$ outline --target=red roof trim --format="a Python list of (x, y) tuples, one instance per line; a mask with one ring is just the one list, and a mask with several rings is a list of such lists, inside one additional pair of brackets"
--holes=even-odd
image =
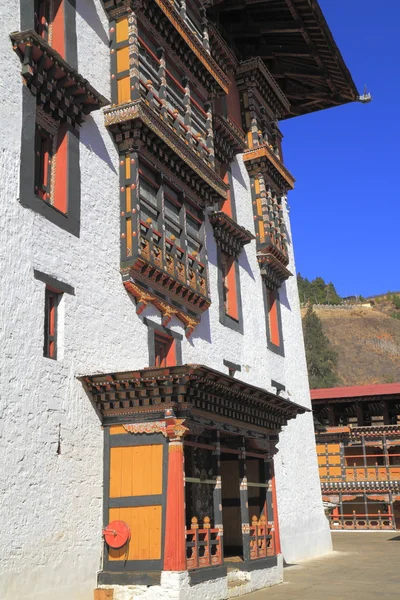
[(349, 398), (356, 397), (374, 396), (381, 395), (400, 394), (400, 382), (395, 383), (383, 384), (378, 384), (358, 386), (314, 389), (310, 391), (312, 400), (327, 399)]

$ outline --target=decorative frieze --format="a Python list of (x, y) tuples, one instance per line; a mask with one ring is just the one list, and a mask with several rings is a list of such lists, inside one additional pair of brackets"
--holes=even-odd
[(170, 407), (179, 418), (179, 411), (200, 416), (212, 415), (212, 419), (235, 422), (240, 427), (244, 428), (253, 426), (278, 431), (292, 418), (309, 410), (262, 389), (201, 365), (185, 365), (166, 368), (150, 368), (137, 371), (89, 376), (82, 378), (102, 418), (119, 417), (163, 410)]
[(232, 50), (225, 41), (216, 27), (212, 23), (208, 23), (208, 28), (211, 54), (214, 59), (220, 66), (225, 73), (235, 70), (239, 61)]
[(400, 493), (400, 480), (383, 480), (379, 481), (352, 481), (330, 482), (321, 482), (321, 489), (323, 493), (331, 492), (346, 491), (379, 491), (383, 492), (390, 491), (397, 493)]
[(22, 76), (26, 85), (37, 98), (38, 106), (42, 107), (43, 111), (56, 121), (63, 122), (75, 127), (82, 124), (87, 114), (104, 106), (110, 102), (99, 93), (74, 69), (38, 34), (32, 30), (27, 31), (12, 33), (10, 37), (13, 43), (13, 49), (18, 55), (22, 63)]

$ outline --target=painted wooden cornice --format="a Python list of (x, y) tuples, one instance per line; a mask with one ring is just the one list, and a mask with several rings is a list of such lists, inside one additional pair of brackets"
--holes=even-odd
[(21, 74), (27, 87), (38, 99), (38, 106), (42, 106), (44, 111), (54, 120), (66, 122), (72, 126), (81, 125), (87, 114), (108, 104), (110, 102), (92, 86), (73, 68), (38, 34), (32, 30), (28, 30), (21, 32), (15, 32), (10, 35), (13, 44), (13, 48), (21, 60), (22, 68)]

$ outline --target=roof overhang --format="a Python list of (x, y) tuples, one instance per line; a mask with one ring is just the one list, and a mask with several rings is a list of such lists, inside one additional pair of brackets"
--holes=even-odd
[(189, 364), (165, 368), (148, 368), (134, 371), (86, 376), (80, 378), (85, 385), (97, 412), (104, 424), (118, 421), (123, 422), (155, 418), (166, 410), (172, 409), (177, 416), (189, 416), (193, 414), (201, 414), (217, 421), (225, 420), (249, 428), (264, 429), (278, 431), (291, 419), (310, 410), (282, 397), (202, 365)]
[(363, 385), (359, 386), (345, 386), (333, 388), (324, 388), (314, 389), (310, 391), (311, 399), (313, 403), (319, 403), (336, 401), (351, 402), (356, 400), (359, 401), (363, 400), (370, 401), (377, 399), (395, 399), (400, 400), (400, 382), (395, 383)]
[(282, 118), (288, 118), (344, 104), (358, 100), (359, 94), (349, 71), (336, 44), (317, 0), (210, 0), (208, 12), (210, 18), (218, 28), (228, 43), (235, 51), (240, 61), (260, 56), (291, 105), (290, 111)]

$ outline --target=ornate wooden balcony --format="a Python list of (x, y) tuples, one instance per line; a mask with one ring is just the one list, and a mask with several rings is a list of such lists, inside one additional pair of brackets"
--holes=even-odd
[(198, 257), (191, 254), (181, 248), (172, 240), (166, 238), (164, 234), (155, 230), (151, 224), (139, 221), (138, 237), (132, 230), (132, 226), (126, 227), (127, 231), (121, 235), (131, 237), (133, 233), (139, 244), (131, 245), (131, 265), (122, 267), (123, 282), (126, 288), (136, 299), (136, 309), (138, 314), (142, 313), (147, 304), (153, 304), (161, 313), (164, 327), (174, 315), (183, 322), (188, 337), (200, 320), (201, 314), (209, 308), (211, 302), (208, 289), (206, 265), (200, 261)]
[(187, 16), (182, 16), (178, 6), (168, 0), (154, 0), (147, 2), (140, 2), (142, 8), (138, 8), (138, 14), (143, 18), (147, 19), (149, 24), (161, 34), (163, 39), (169, 39), (173, 48), (186, 67), (199, 81), (206, 89), (213, 93), (228, 93), (229, 79), (212, 57), (207, 47), (208, 43), (208, 35), (199, 36), (194, 29)]
[(244, 246), (252, 241), (256, 237), (243, 227), (239, 225), (225, 213), (221, 211), (212, 213), (209, 217), (210, 222), (213, 227), (216, 242), (224, 253), (230, 256), (238, 257)]
[(231, 163), (235, 155), (244, 152), (246, 148), (246, 137), (244, 132), (241, 127), (228, 116), (224, 116), (220, 114), (215, 114), (213, 119), (214, 129), (214, 149), (216, 157), (221, 163)]
[(201, 86), (211, 94), (227, 93), (229, 85), (229, 80), (224, 72), (211, 55), (208, 48), (208, 37), (206, 24), (204, 24), (204, 32), (198, 32), (184, 12), (178, 4), (169, 0), (150, 0), (145, 2), (141, 0), (102, 0), (103, 6), (111, 19), (116, 19), (129, 14), (133, 11), (147, 29), (151, 30), (154, 36), (158, 37), (159, 44), (164, 46), (166, 39), (176, 55), (177, 62), (186, 70), (191, 72), (196, 78)]
[(284, 165), (269, 144), (262, 144), (249, 150), (244, 153), (243, 158), (247, 169), (250, 175), (257, 175), (261, 172), (269, 183), (283, 193), (294, 188), (295, 179)]
[(33, 94), (37, 96), (38, 104), (43, 105), (43, 110), (57, 121), (63, 121), (72, 126), (79, 126), (84, 120), (86, 115), (95, 110), (99, 109), (110, 102), (100, 94), (47, 43), (39, 34), (32, 30), (21, 31), (10, 34), (14, 50), (18, 55), (22, 63), (22, 76), (27, 86)]
[(105, 111), (105, 123), (112, 133), (121, 153), (130, 149), (141, 151), (145, 149), (155, 163), (161, 169), (167, 167), (187, 185), (197, 192), (197, 196), (206, 204), (211, 204), (223, 200), (226, 196), (227, 187), (210, 165), (208, 150), (201, 141), (189, 143), (187, 126), (183, 123), (178, 111), (174, 113), (168, 109), (164, 112), (161, 101), (153, 91), (148, 90), (145, 98), (110, 108)]
[(250, 96), (256, 100), (257, 96), (259, 101), (265, 104), (266, 108), (270, 110), (275, 118), (281, 118), (287, 115), (290, 111), (290, 104), (273, 77), (268, 70), (261, 58), (257, 57), (241, 62), (236, 70), (237, 83), (240, 90), (244, 91)]
[(272, 289), (278, 289), (287, 278), (291, 276), (291, 272), (287, 268), (289, 260), (286, 237), (286, 233), (282, 203), (282, 198), (277, 196), (269, 186), (265, 184), (264, 175), (260, 175), (252, 180), (253, 196), (253, 210), (255, 223), (257, 244), (257, 257), (261, 272), (266, 281), (268, 287)]

